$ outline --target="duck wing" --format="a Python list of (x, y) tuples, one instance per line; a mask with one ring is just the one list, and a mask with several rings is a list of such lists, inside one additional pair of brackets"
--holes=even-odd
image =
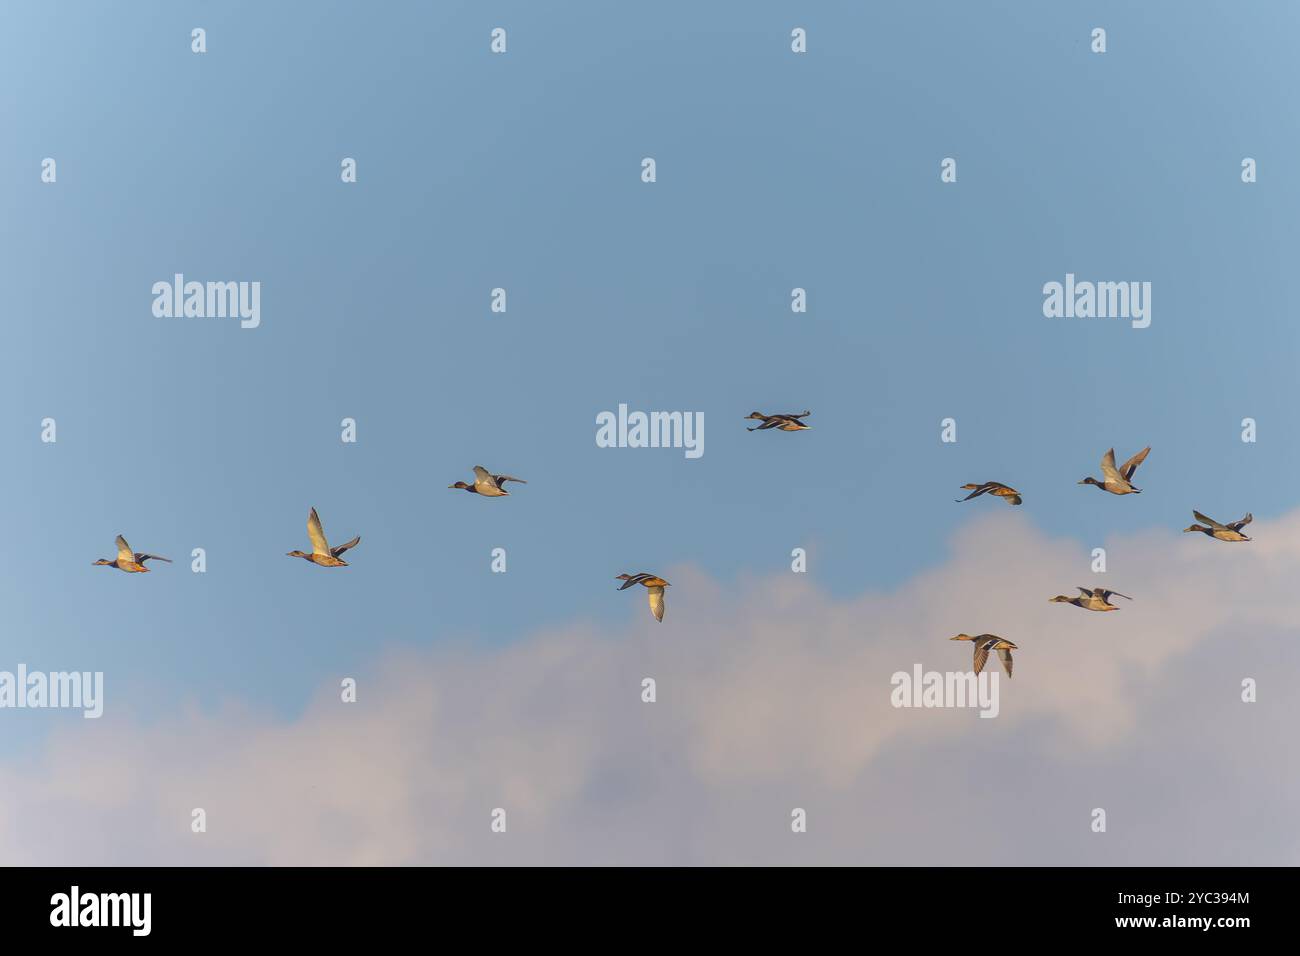
[(314, 506), (309, 513), (307, 524), (308, 535), (313, 547), (313, 554), (324, 556), (331, 556), (331, 551), (323, 530), (321, 522)]
[(1205, 522), (1215, 529), (1227, 530), (1226, 526), (1203, 514), (1197, 511), (1193, 510), (1194, 517), (1199, 521)]
[(331, 548), (330, 552), (332, 556), (337, 557), (343, 553), (356, 546), (361, 538), (357, 536), (349, 541), (341, 545)]
[(135, 558), (134, 553), (122, 535), (119, 534), (115, 540), (118, 551), (118, 561), (134, 562)]
[(141, 564), (148, 560), (158, 560), (168, 563), (172, 563), (171, 559), (156, 555), (145, 553), (138, 553), (134, 555), (135, 562)]
[(661, 622), (663, 618), (665, 609), (664, 594), (664, 586), (653, 586), (648, 588), (648, 598), (650, 609), (656, 620)]
[(1013, 661), (1010, 648), (999, 648), (997, 652), (1000, 660), (1007, 674), (1008, 678), (1012, 677)]
[(1104, 600), (1109, 601), (1110, 597), (1117, 596), (1128, 600), (1132, 600), (1132, 598), (1115, 591), (1102, 589), (1098, 589), (1103, 599)]
[(1150, 446), (1148, 446), (1134, 455), (1126, 461), (1120, 470), (1123, 477), (1126, 481), (1131, 479), (1138, 466), (1144, 461), (1150, 450)]
[(499, 486), (496, 482), (495, 477), (491, 474), (481, 465), (476, 465), (473, 469), (475, 476), (475, 486), (484, 486), (500, 490)]
[(1109, 482), (1114, 482), (1123, 483), (1126, 481), (1116, 468), (1114, 451), (1112, 447), (1103, 457), (1101, 461), (1101, 467), (1105, 480)]
[(525, 480), (515, 477), (507, 475), (494, 475), (493, 478), (499, 487), (503, 482), (512, 481), (519, 483), (527, 483)]
[(1248, 513), (1246, 516), (1238, 521), (1230, 523), (1227, 527), (1232, 530), (1238, 531), (1243, 527), (1251, 523), (1253, 519), (1252, 514)]
[(973, 670), (975, 674), (981, 673), (984, 667), (988, 657), (990, 647), (990, 643), (986, 641), (976, 641), (974, 648)]

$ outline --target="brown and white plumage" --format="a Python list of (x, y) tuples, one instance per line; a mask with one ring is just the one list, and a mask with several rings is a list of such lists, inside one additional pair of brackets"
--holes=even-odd
[(457, 482), (447, 487), (467, 491), (489, 497), (508, 496), (509, 492), (505, 490), (503, 486), (505, 482), (512, 481), (523, 484), (527, 481), (509, 475), (489, 473), (482, 465), (476, 465), (473, 469), (476, 478), (472, 485), (461, 481)]
[(1077, 587), (1081, 594), (1075, 597), (1069, 597), (1062, 595), (1049, 599), (1049, 603), (1069, 603), (1081, 608), (1092, 611), (1110, 611), (1119, 610), (1119, 607), (1109, 603), (1109, 599), (1112, 595), (1131, 600), (1131, 598), (1118, 592), (1099, 587), (1093, 588)]
[(125, 572), (134, 573), (148, 572), (150, 569), (143, 564), (150, 559), (171, 563), (170, 559), (158, 555), (134, 552), (120, 533), (115, 540), (118, 556), (114, 559), (98, 559), (93, 566), (113, 566)]
[(763, 424), (746, 429), (750, 431), (776, 429), (787, 431), (807, 430), (811, 427), (801, 420), (811, 414), (811, 410), (807, 410), (801, 414), (785, 413), (780, 413), (768, 415), (758, 411), (753, 412), (745, 418), (748, 419), (762, 420)]
[(951, 638), (949, 640), (973, 642), (973, 672), (978, 675), (983, 670), (990, 651), (996, 651), (1008, 678), (1012, 677), (1013, 663), (1011, 651), (1019, 648), (1014, 643), (992, 634), (982, 634), (973, 636), (962, 633)]
[(962, 490), (968, 490), (972, 493), (961, 499), (955, 499), (959, 502), (963, 502), (987, 493), (1001, 498), (1013, 506), (1022, 504), (1022, 496), (1014, 489), (1000, 482), (992, 481), (988, 481), (981, 483), (969, 483), (961, 486)]
[(331, 547), (324, 533), (322, 524), (316, 509), (312, 506), (307, 521), (307, 531), (313, 550), (310, 554), (297, 550), (287, 553), (288, 556), (300, 557), (321, 567), (348, 567), (348, 562), (341, 560), (339, 556), (360, 543), (359, 535), (339, 546)]
[(1122, 466), (1116, 468), (1114, 448), (1110, 449), (1101, 459), (1102, 481), (1088, 476), (1077, 484), (1090, 484), (1115, 495), (1121, 495), (1141, 493), (1141, 489), (1136, 488), (1130, 482), (1137, 468), (1146, 458), (1150, 450), (1150, 445), (1128, 459)]
[(1229, 542), (1239, 542), (1253, 540), (1240, 532), (1242, 528), (1252, 522), (1253, 516), (1249, 513), (1239, 520), (1226, 524), (1222, 524), (1195, 510), (1193, 514), (1198, 521), (1205, 522), (1208, 527), (1196, 524), (1184, 529), (1184, 533), (1198, 531), (1218, 540)]
[(633, 575), (624, 573), (615, 578), (625, 582), (618, 590), (623, 590), (639, 583), (647, 588), (648, 601), (651, 612), (657, 621), (662, 622), (665, 609), (664, 596), (666, 587), (670, 586), (669, 582), (655, 575), (643, 572)]

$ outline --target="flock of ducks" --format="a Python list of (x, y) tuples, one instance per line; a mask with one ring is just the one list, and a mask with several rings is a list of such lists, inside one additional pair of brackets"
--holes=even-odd
[[(332, 568), (349, 566), (340, 556), (360, 543), (360, 535), (338, 546), (330, 546), (315, 507), (308, 512), (307, 529), (312, 551), (291, 550), (286, 556), (301, 558), (320, 567)], [(1102, 480), (1088, 476), (1077, 483), (1092, 485), (1113, 495), (1141, 494), (1131, 482), (1135, 472), (1151, 451), (1148, 445), (1117, 468), (1113, 449), (1108, 450), (1101, 460)], [(982, 672), (990, 652), (995, 650), (1008, 678), (1012, 675), (1013, 663), (1011, 652), (1019, 646), (995, 634), (969, 635), (962, 633), (949, 640), (973, 642), (975, 674)], [(653, 572), (620, 573), (620, 592), (639, 584), (646, 589), (650, 612), (657, 622), (662, 622), (665, 611), (665, 588), (671, 584)], [(493, 473), (476, 464), (473, 484), (459, 480), (447, 487), (487, 497), (509, 496), (504, 486), (508, 482), (527, 484), (525, 480), (510, 475)], [(1101, 587), (1078, 587), (1079, 596), (1056, 595), (1048, 603), (1065, 603), (1099, 613), (1121, 609), (1109, 601), (1112, 596), (1133, 600), (1126, 595)], [(1200, 532), (1219, 541), (1240, 542), (1252, 540), (1240, 530), (1253, 520), (1251, 515), (1224, 525), (1196, 511), (1192, 513), (1199, 523), (1186, 528), (1184, 532)], [(154, 554), (134, 552), (121, 534), (116, 536), (117, 558), (96, 560), (95, 566), (110, 566), (127, 573), (149, 572), (144, 562), (154, 560), (171, 563), (169, 559)], [(756, 411), (745, 418), (763, 422), (746, 430), (800, 431), (811, 427), (803, 421), (811, 412), (766, 414)], [(1014, 506), (1022, 505), (1023, 497), (1016, 489), (999, 481), (962, 484), (961, 489), (971, 493), (956, 501), (964, 502), (986, 494), (997, 497)]]
[[(1109, 449), (1101, 459), (1102, 478), (1086, 477), (1077, 484), (1094, 486), (1113, 495), (1138, 494), (1142, 491), (1131, 483), (1137, 469), (1145, 460), (1151, 449), (1148, 445), (1117, 468), (1114, 449)], [(984, 634), (974, 636), (959, 634), (950, 640), (974, 642), (974, 673), (979, 674), (985, 665), (990, 650), (996, 650), (1008, 677), (1013, 673), (1011, 651), (1018, 646), (996, 635)], [(1133, 600), (1126, 595), (1101, 587), (1078, 587), (1079, 596), (1059, 595), (1049, 599), (1049, 603), (1066, 603), (1090, 611), (1103, 612), (1119, 610), (1119, 606), (1109, 603), (1112, 596)], [(1222, 524), (1194, 510), (1193, 515), (1201, 524), (1192, 524), (1184, 532), (1200, 532), (1214, 539), (1227, 542), (1242, 542), (1252, 540), (1240, 530), (1253, 520), (1250, 513), (1238, 521)], [(956, 501), (963, 502), (987, 494), (1001, 498), (1012, 506), (1021, 505), (1024, 497), (1015, 489), (998, 481), (962, 484), (961, 489), (971, 493)]]

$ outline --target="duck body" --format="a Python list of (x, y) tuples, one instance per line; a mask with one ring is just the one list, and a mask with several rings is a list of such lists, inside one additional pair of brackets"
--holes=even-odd
[(1011, 651), (1019, 648), (1016, 644), (993, 634), (982, 634), (973, 636), (962, 633), (951, 638), (949, 640), (973, 642), (974, 657), (973, 662), (973, 672), (978, 675), (984, 667), (990, 651), (995, 651), (1008, 677), (1012, 677), (1013, 663)]
[(766, 415), (758, 411), (753, 412), (745, 418), (747, 419), (761, 420), (764, 424), (746, 429), (750, 431), (759, 430), (778, 429), (784, 431), (795, 431), (808, 429), (812, 427), (801, 420), (810, 415), (812, 411), (808, 410), (800, 414), (781, 413), (770, 415)]
[(333, 555), (320, 555), (312, 553), (311, 554), (296, 550), (288, 553), (287, 556), (299, 557), (319, 566), (324, 567), (344, 567), (348, 566), (348, 562), (344, 561)]
[(1150, 445), (1134, 455), (1120, 467), (1116, 467), (1114, 449), (1110, 449), (1101, 460), (1103, 479), (1099, 480), (1090, 476), (1080, 480), (1078, 484), (1095, 486), (1104, 491), (1117, 495), (1136, 494), (1142, 491), (1131, 484), (1131, 480), (1137, 468), (1146, 458), (1150, 450)]
[(1253, 515), (1249, 513), (1237, 521), (1226, 524), (1222, 524), (1197, 511), (1193, 511), (1194, 517), (1199, 521), (1205, 522), (1207, 526), (1196, 524), (1184, 529), (1184, 533), (1191, 532), (1200, 532), (1217, 540), (1228, 542), (1243, 542), (1253, 540), (1248, 536), (1244, 535), (1240, 529), (1253, 521)]
[(93, 566), (111, 566), (128, 573), (147, 573), (151, 569), (145, 566), (147, 560), (156, 560), (172, 563), (169, 559), (161, 556), (145, 553), (137, 553), (132, 550), (122, 535), (118, 535), (115, 540), (118, 550), (118, 556), (113, 559), (98, 559)]
[(481, 465), (474, 466), (475, 480), (472, 485), (459, 481), (447, 487), (459, 489), (489, 497), (509, 496), (509, 492), (505, 490), (503, 486), (505, 482), (510, 481), (526, 484), (525, 480), (507, 475), (495, 475), (489, 472)]
[(307, 523), (308, 534), (313, 546), (313, 552), (309, 553), (298, 550), (288, 552), (287, 556), (302, 558), (318, 566), (331, 568), (348, 566), (348, 562), (341, 560), (339, 555), (356, 546), (360, 540), (359, 535), (339, 546), (331, 547), (326, 539), (320, 519), (314, 506), (310, 511)]
[(1109, 599), (1112, 595), (1131, 600), (1128, 596), (1099, 587), (1095, 588), (1090, 588), (1077, 587), (1081, 594), (1075, 597), (1069, 597), (1061, 595), (1049, 599), (1049, 603), (1068, 603), (1086, 610), (1102, 612), (1120, 610), (1118, 606), (1109, 603)]
[(988, 481), (981, 483), (969, 483), (961, 486), (961, 490), (968, 490), (972, 493), (961, 499), (955, 499), (959, 502), (967, 501), (984, 494), (991, 494), (1004, 500), (1010, 505), (1017, 506), (1022, 504), (1023, 498), (1016, 490), (1000, 482), (992, 481)]
[(632, 575), (624, 573), (615, 578), (624, 582), (618, 590), (624, 590), (634, 585), (639, 584), (647, 588), (648, 601), (651, 612), (657, 621), (662, 622), (665, 610), (664, 597), (664, 590), (670, 583), (655, 575), (643, 572)]

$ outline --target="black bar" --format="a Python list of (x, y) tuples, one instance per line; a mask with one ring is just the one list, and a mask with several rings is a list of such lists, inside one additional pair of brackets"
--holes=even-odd
[[(1214, 868), (868, 868), (586, 869), (290, 868), (49, 868), (1, 870), (0, 915), (7, 943), (39, 936), (44, 942), (151, 939), (165, 942), (276, 939), (327, 943), (346, 938), (399, 942), (420, 931), (450, 947), (464, 932), (488, 934), (494, 947), (505, 939), (645, 939), (667, 944), (690, 935), (771, 943), (783, 938), (806, 947), (844, 932), (861, 941), (913, 934), (918, 942), (1124, 940), (1181, 945), (1196, 938), (1230, 946), (1260, 930), (1275, 935), (1287, 929), (1286, 905), (1296, 876), (1291, 869)], [(118, 908), (120, 926), (53, 926), (51, 920), (71, 915), (71, 887), (78, 887), (79, 919)], [(136, 910), (115, 895), (102, 910), (100, 894), (149, 894), (148, 935), (134, 935), (143, 925), (143, 895)], [(69, 903), (60, 914), (58, 894)]]

